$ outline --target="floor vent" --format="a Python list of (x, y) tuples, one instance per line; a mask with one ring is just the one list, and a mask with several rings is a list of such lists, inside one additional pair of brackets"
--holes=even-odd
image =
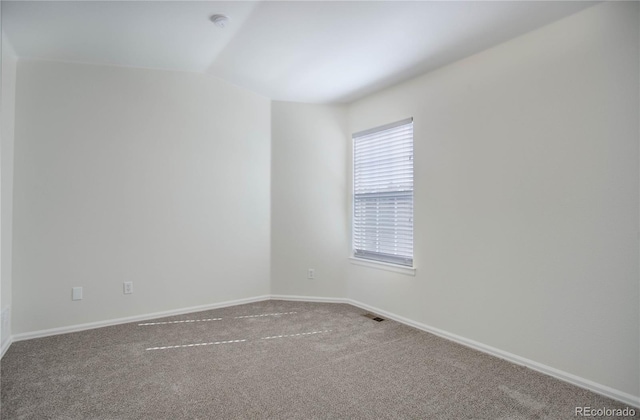
[(369, 313), (365, 314), (364, 315), (364, 316), (373, 320), (377, 322), (381, 322), (385, 320), (385, 319), (373, 314)]

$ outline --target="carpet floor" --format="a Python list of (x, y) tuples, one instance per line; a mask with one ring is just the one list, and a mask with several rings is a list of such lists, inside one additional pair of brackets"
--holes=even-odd
[(623, 404), (533, 371), (390, 320), (378, 322), (364, 316), (365, 311), (345, 304), (276, 301), (272, 300), (13, 343), (1, 362), (1, 419), (463, 419), (575, 419), (575, 407), (626, 408)]

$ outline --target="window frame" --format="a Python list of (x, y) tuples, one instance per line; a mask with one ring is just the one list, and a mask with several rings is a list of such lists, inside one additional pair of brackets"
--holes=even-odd
[[(415, 169), (414, 165), (415, 145), (414, 118), (410, 117), (398, 121), (361, 131), (352, 134), (351, 153), (351, 212), (350, 216), (351, 228), (351, 250), (350, 261), (355, 264), (408, 274), (415, 275), (415, 253), (414, 246), (415, 240), (414, 236), (415, 232)], [(381, 258), (376, 258), (375, 251), (364, 249), (356, 250), (356, 226), (357, 222), (356, 215), (357, 200), (356, 187), (356, 141), (360, 138), (407, 125), (411, 125), (411, 182), (410, 202), (411, 216), (411, 232), (410, 236), (411, 242), (411, 255), (402, 256), (395, 254), (390, 258), (380, 251)], [(407, 191), (398, 190), (385, 193), (397, 199), (407, 195)], [(397, 223), (395, 217), (392, 229), (396, 229)], [(401, 260), (407, 261), (404, 264)], [(396, 170), (402, 171), (402, 168)]]

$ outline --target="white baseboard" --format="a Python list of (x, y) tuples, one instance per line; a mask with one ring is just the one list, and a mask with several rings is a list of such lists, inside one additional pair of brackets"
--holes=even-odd
[(254, 297), (222, 302), (164, 311), (127, 317), (74, 325), (30, 332), (13, 335), (11, 338), (13, 342), (80, 331), (121, 324), (171, 316), (220, 308), (261, 301), (270, 300), (270, 295), (265, 295)]
[(272, 300), (298, 301), (308, 302), (325, 303), (350, 303), (348, 299), (342, 298), (323, 297), (307, 296), (285, 295), (269, 295)]
[(12, 343), (12, 337), (9, 337), (5, 342), (1, 344), (0, 351), (0, 360), (3, 357), (11, 345)]
[(534, 370), (599, 394), (619, 401), (633, 407), (640, 408), (640, 397), (635, 396), (575, 375), (543, 364), (461, 336), (415, 321), (352, 299), (344, 298), (335, 298), (282, 295), (271, 295), (272, 299), (295, 301), (338, 303), (347, 303), (415, 328), (438, 336), (482, 352)]
[(185, 308), (96, 322), (19, 334), (14, 335), (2, 345), (0, 359), (13, 342), (79, 331), (120, 324), (220, 308), (255, 302), (267, 300), (281, 300), (326, 303), (346, 303), (435, 335), (519, 365), (525, 366), (542, 373), (577, 386), (619, 401), (633, 407), (640, 408), (640, 397), (629, 394), (578, 376), (508, 352), (484, 344), (392, 313), (352, 299), (344, 298), (285, 295), (274, 294)]
[(0, 313), (0, 329), (1, 333), (0, 336), (3, 340), (0, 345), (0, 360), (9, 348), (12, 342), (11, 327), (11, 306), (5, 306)]
[(452, 333), (421, 323), (363, 303), (352, 299), (343, 299), (342, 301), (365, 310), (375, 313), (404, 324), (438, 336), (474, 349), (508, 361), (516, 364), (524, 366), (563, 381), (594, 392), (621, 402), (633, 407), (640, 408), (640, 397), (632, 395), (578, 376), (502, 350)]

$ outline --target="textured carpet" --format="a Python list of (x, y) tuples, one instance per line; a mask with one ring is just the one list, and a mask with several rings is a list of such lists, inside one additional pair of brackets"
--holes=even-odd
[(389, 320), (377, 322), (363, 316), (364, 311), (349, 305), (275, 301), (261, 302), (14, 343), (1, 361), (1, 419), (308, 419), (312, 418), (371, 419), (458, 419), (575, 419), (575, 406), (625, 408), (622, 404), (552, 378)]

